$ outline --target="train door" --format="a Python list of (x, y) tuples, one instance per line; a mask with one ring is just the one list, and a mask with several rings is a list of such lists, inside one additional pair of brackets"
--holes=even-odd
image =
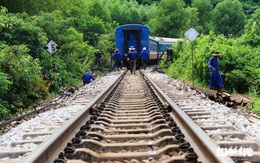
[[(124, 50), (125, 54), (127, 54), (129, 50), (130, 45), (131, 46), (134, 46), (138, 54), (140, 54), (141, 42), (140, 35), (141, 29), (137, 28), (138, 29), (133, 29), (129, 30), (125, 29), (124, 32)], [(128, 68), (129, 66), (129, 65), (127, 61), (126, 62), (126, 58), (123, 58), (123, 61)], [(138, 66), (140, 61), (140, 60), (139, 58), (137, 61), (137, 69), (140, 67)]]
[(136, 48), (137, 48), (137, 32), (135, 31), (131, 31), (128, 33), (127, 40), (128, 47), (133, 46)]
[(127, 53), (129, 49), (130, 46), (134, 46), (138, 53), (140, 52), (141, 41), (140, 38), (140, 30), (141, 32), (140, 28), (138, 31), (137, 29), (135, 30), (131, 29), (133, 30), (124, 30), (124, 49), (125, 53)]

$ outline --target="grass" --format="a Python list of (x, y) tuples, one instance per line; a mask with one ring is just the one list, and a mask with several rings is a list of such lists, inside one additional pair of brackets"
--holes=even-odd
[(249, 99), (250, 98), (255, 102), (253, 104), (248, 106), (248, 110), (249, 109), (254, 113), (260, 115), (260, 97), (258, 96), (254, 96), (250, 97), (249, 95)]

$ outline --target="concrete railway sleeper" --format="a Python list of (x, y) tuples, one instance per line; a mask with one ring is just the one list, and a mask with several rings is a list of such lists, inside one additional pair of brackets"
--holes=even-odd
[[(130, 161), (133, 159), (140, 161), (144, 160), (163, 161), (171, 158), (173, 160), (175, 159), (182, 162), (197, 161), (197, 156), (190, 148), (189, 143), (184, 140), (184, 136), (177, 127), (170, 115), (165, 112), (162, 104), (156, 98), (156, 96), (143, 80), (139, 74), (135, 76), (126, 76), (122, 83), (118, 87), (108, 102), (106, 102), (102, 112), (94, 115), (96, 120), (89, 120), (85, 126), (81, 128), (77, 135), (67, 147), (66, 147), (62, 156), (68, 160), (82, 160), (88, 162), (121, 161), (121, 162)], [(62, 162), (61, 157), (54, 162)], [(187, 154), (186, 158), (182, 155)]]
[(188, 116), (178, 112), (178, 106), (172, 102), (170, 98), (165, 96), (159, 88), (144, 74), (139, 72), (134, 75), (123, 75), (117, 79), (117, 84), (111, 84), (108, 89), (104, 91), (97, 97), (84, 109), (61, 129), (53, 134), (51, 138), (43, 143), (22, 162), (53, 162), (57, 163), (74, 162), (164, 162), (182, 162), (186, 163), (195, 162), (233, 162), (233, 160), (225, 156), (217, 156), (216, 150), (217, 146), (210, 139)]

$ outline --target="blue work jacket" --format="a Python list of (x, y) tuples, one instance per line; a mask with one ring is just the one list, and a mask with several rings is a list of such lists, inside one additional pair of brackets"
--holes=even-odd
[(89, 84), (91, 79), (95, 80), (94, 76), (92, 74), (88, 72), (86, 72), (83, 76), (83, 82), (88, 84), (88, 82)]
[(121, 53), (120, 52), (116, 52), (111, 56), (111, 60), (112, 59), (115, 61), (121, 61), (122, 59)]
[(144, 50), (143, 49), (141, 53), (140, 53), (142, 61), (143, 60), (148, 60), (149, 58), (149, 56), (148, 51)]
[(217, 70), (215, 72), (219, 72), (220, 70), (219, 63), (219, 59), (216, 57), (212, 57), (209, 59), (208, 66), (208, 67), (211, 72), (213, 72), (215, 71), (212, 71), (212, 68), (215, 68)]
[(129, 60), (136, 60), (137, 59), (137, 55), (138, 55), (136, 50), (130, 50), (127, 55), (127, 58), (129, 58)]

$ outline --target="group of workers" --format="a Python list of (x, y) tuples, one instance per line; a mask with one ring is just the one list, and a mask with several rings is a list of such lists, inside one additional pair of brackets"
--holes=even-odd
[[(134, 47), (135, 46), (131, 46), (129, 49), (129, 50), (126, 57), (127, 57), (127, 59), (129, 62), (130, 66), (130, 70), (131, 74), (135, 74), (136, 68), (136, 61), (138, 57), (138, 54)], [(146, 69), (148, 63), (149, 57), (148, 50), (147, 52), (146, 47), (143, 47), (143, 48), (140, 54), (142, 65), (143, 69)]]
[[(134, 46), (130, 46), (129, 50), (126, 57), (130, 65), (130, 70), (131, 74), (135, 74), (136, 66), (136, 61), (138, 57), (138, 53), (135, 49)], [(117, 70), (120, 70), (121, 66), (122, 56), (118, 49), (116, 49), (114, 54), (110, 58), (114, 60), (114, 64), (111, 69), (112, 70), (114, 70), (115, 67), (117, 67)], [(147, 52), (146, 47), (143, 47), (143, 48), (140, 54), (142, 65), (144, 70), (145, 69), (146, 69), (148, 63), (149, 57), (148, 50)]]
[[(135, 74), (136, 68), (136, 61), (138, 57), (138, 54), (134, 47), (135, 46), (130, 46), (129, 50), (126, 57), (130, 65), (130, 70), (131, 74)], [(113, 71), (116, 67), (118, 71), (122, 68), (121, 67), (122, 55), (118, 49), (115, 49), (115, 52), (111, 55), (110, 59), (114, 60), (114, 63), (112, 67), (111, 66), (111, 71)], [(140, 54), (142, 63), (143, 69), (146, 69), (148, 63), (149, 57), (148, 51), (146, 49), (144, 46)], [(91, 80), (95, 80), (95, 74), (92, 74), (91, 70), (90, 69), (85, 73), (84, 74), (82, 78), (83, 84), (83, 85), (87, 84), (91, 82)], [(96, 50), (95, 53), (95, 65), (100, 66), (101, 64), (102, 53), (98, 50)]]
[[(221, 92), (226, 92), (222, 78), (220, 69), (219, 64), (219, 59), (220, 53), (216, 51), (209, 60), (208, 62), (208, 66), (210, 73), (210, 78), (209, 89), (213, 89), (216, 82), (218, 83)], [(131, 74), (135, 74), (136, 68), (136, 61), (138, 57), (138, 53), (135, 49), (134, 46), (130, 46), (129, 50), (126, 57), (130, 65), (130, 70)], [(112, 54), (110, 59), (114, 60), (114, 64), (111, 69), (111, 71), (117, 68), (118, 72), (121, 68), (122, 55), (118, 49), (117, 48), (113, 54)], [(149, 56), (148, 52), (144, 46), (140, 54), (143, 69), (146, 69), (148, 63), (149, 57)], [(82, 78), (83, 82), (84, 85), (90, 83), (91, 79), (95, 81), (95, 74), (92, 75), (91, 70), (87, 70), (89, 71), (85, 73)], [(102, 53), (98, 50), (94, 53), (96, 58), (95, 63), (100, 65), (101, 63), (101, 57)]]

